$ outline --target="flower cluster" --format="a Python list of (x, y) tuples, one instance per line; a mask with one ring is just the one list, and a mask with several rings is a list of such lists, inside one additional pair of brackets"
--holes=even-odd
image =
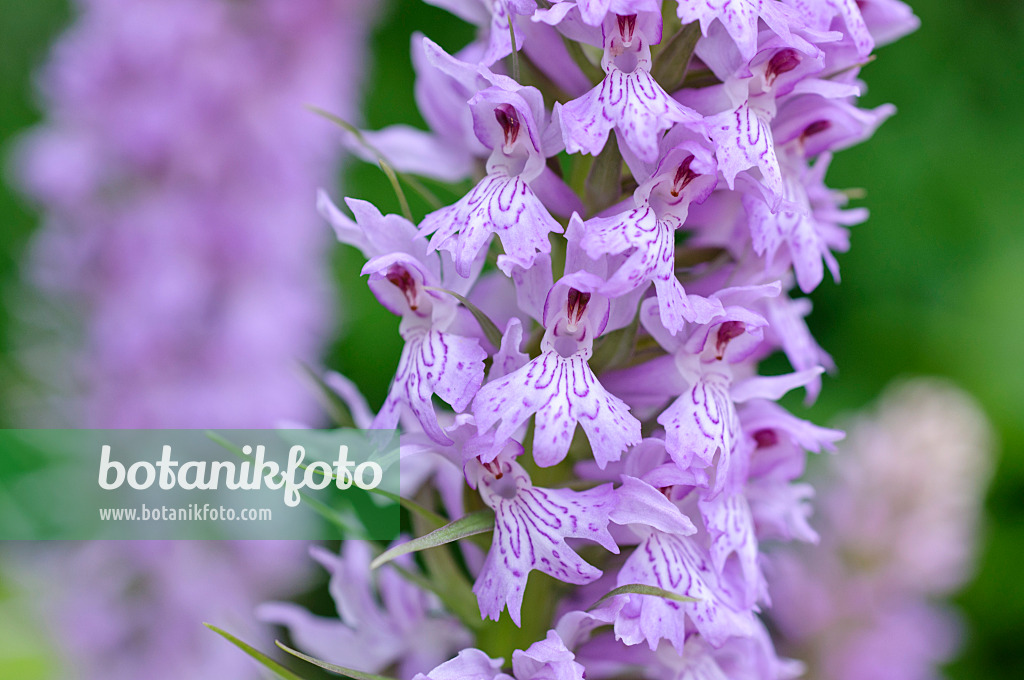
[[(799, 482), (807, 451), (829, 450), (842, 434), (796, 418), (776, 401), (801, 386), (813, 400), (831, 363), (805, 325), (810, 293), (849, 245), (847, 228), (867, 215), (823, 183), (832, 152), (863, 140), (894, 110), (857, 108), (858, 74), (874, 47), (917, 26), (910, 9), (896, 0), (683, 0), (449, 1), (436, 2), (479, 26), (479, 38), (453, 55), (419, 34), (413, 40), (417, 101), (430, 131), (394, 127), (351, 138), (356, 151), (398, 171), (445, 181), (472, 178), (473, 187), (459, 200), (422, 217), (385, 215), (365, 200), (346, 199), (347, 213), (323, 194), (319, 206), (340, 239), (366, 255), (363, 272), (379, 302), (398, 317), (405, 345), (386, 399), (376, 416), (355, 401), (366, 425), (404, 429), (403, 462), (418, 469), (406, 491), (429, 505), (436, 491), (454, 537), (470, 509), (494, 520), (489, 550), (466, 540), (448, 554), (450, 568), (411, 577), (418, 586), (431, 587), (484, 649), (470, 648), (432, 669), (344, 642), (368, 619), (343, 603), (338, 645), (327, 645), (322, 621), (275, 609), (267, 617), (289, 625), (296, 640), (314, 640), (328, 661), (376, 673), (398, 662), (402, 677), (507, 679), (485, 620), (507, 618), (540, 641), (512, 653), (511, 675), (518, 679), (641, 676), (649, 678), (790, 678), (800, 665), (778, 658), (758, 612), (769, 605), (762, 542), (817, 539), (808, 523), (810, 487)], [(788, 357), (793, 373), (760, 376), (758, 363), (777, 351)], [(380, 586), (392, 617), (401, 610)], [(453, 632), (439, 648), (451, 649), (461, 637)]]
[(855, 421), (828, 478), (821, 482), (820, 545), (811, 550), (793, 550), (774, 556), (770, 584), (776, 604), (770, 613), (783, 647), (806, 661), (821, 680), (851, 680), (870, 677), (885, 680), (937, 677), (937, 667), (951, 658), (960, 639), (956, 615), (934, 601), (947, 596), (966, 582), (976, 546), (983, 495), (991, 469), (992, 431), (979, 407), (958, 388), (934, 379), (918, 379), (889, 388), (872, 412)]

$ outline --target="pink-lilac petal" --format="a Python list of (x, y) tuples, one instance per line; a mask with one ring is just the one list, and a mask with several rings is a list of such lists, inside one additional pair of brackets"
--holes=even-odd
[(767, 600), (767, 586), (759, 561), (760, 552), (751, 509), (743, 492), (720, 494), (713, 498), (700, 500), (698, 504), (711, 541), (709, 550), (712, 561), (719, 574), (725, 574), (730, 558), (734, 557), (740, 573), (733, 575), (733, 581), (740, 584), (739, 604), (746, 608), (751, 608), (760, 600)]
[(566, 537), (592, 540), (613, 553), (619, 550), (607, 529), (610, 511), (615, 507), (616, 497), (610, 484), (580, 492), (563, 489), (545, 489), (533, 486), (526, 472), (516, 463), (501, 458), (491, 464), (500, 466), (500, 476), (482, 474), (478, 483), (482, 500), (496, 512), (493, 544), (472, 591), (477, 594), (482, 617), (497, 620), (507, 605), (512, 621), (520, 626), (523, 597), (529, 574), (532, 570), (538, 570), (564, 582), (579, 585), (594, 581), (601, 575), (601, 571), (587, 563), (565, 542)]
[(431, 399), (436, 394), (458, 411), (464, 410), (472, 400), (483, 380), (484, 370), (483, 363), (487, 356), (477, 340), (414, 325), (403, 334), (406, 342), (401, 355), (398, 368), (387, 397), (373, 424), (375, 428), (390, 429), (397, 426), (403, 407), (407, 407), (415, 416), (427, 434), (439, 444), (449, 445), (454, 442), (441, 430)]
[(678, 651), (682, 653), (688, 633), (695, 628), (712, 646), (720, 646), (732, 636), (749, 634), (753, 626), (752, 615), (734, 608), (722, 591), (718, 576), (709, 556), (692, 538), (655, 532), (638, 545), (619, 572), (617, 583), (621, 585), (636, 583), (658, 587), (697, 600), (684, 603), (657, 597), (637, 595), (621, 595), (614, 597), (627, 599), (615, 619), (615, 636), (630, 646), (646, 641), (653, 651), (661, 640), (668, 640)]
[(472, 405), (480, 432), (485, 432), (500, 421), (494, 438), (500, 442), (510, 437), (536, 412), (533, 454), (535, 462), (542, 467), (552, 466), (563, 460), (568, 452), (577, 423), (582, 426), (590, 442), (594, 457), (601, 467), (619, 458), (625, 449), (641, 440), (640, 423), (629, 412), (629, 408), (617, 397), (604, 389), (587, 363), (584, 351), (565, 358), (554, 351), (544, 353), (513, 373), (483, 386)]
[(740, 433), (740, 424), (730, 392), (731, 376), (719, 371), (707, 370), (677, 399), (658, 418), (658, 422), (666, 429), (666, 447), (673, 460), (683, 469), (690, 468), (695, 457), (706, 465), (711, 465), (717, 452), (722, 451), (719, 463), (719, 482), (724, 483), (723, 475), (739, 441)]
[(791, 39), (790, 19), (775, 0), (678, 0), (677, 14), (684, 25), (699, 20), (702, 34), (708, 37), (710, 24), (715, 20), (719, 20), (735, 43), (744, 59), (748, 61), (754, 56), (757, 47), (758, 19), (763, 20), (768, 27), (782, 38)]
[(492, 659), (483, 652), (474, 648), (468, 648), (461, 651), (455, 658), (443, 663), (427, 673), (422, 673), (415, 676), (413, 680), (514, 680), (511, 676), (501, 673), (502, 659)]
[(576, 661), (573, 653), (569, 650), (557, 632), (550, 629), (545, 638), (534, 643), (525, 650), (514, 650), (512, 657), (512, 669), (515, 680), (584, 680), (584, 667)]
[(455, 204), (429, 214), (421, 223), (420, 234), (433, 235), (430, 241), (430, 249), (443, 249), (453, 253), (458, 274), (468, 277), (474, 261), (489, 242), (492, 234), (497, 234), (506, 252), (498, 258), (499, 268), (508, 276), (515, 266), (525, 269), (531, 267), (537, 254), (550, 252), (549, 233), (562, 233), (563, 229), (549, 214), (526, 182), (520, 177), (497, 174), (486, 176), (464, 197)]
[(607, 74), (601, 83), (586, 94), (561, 106), (556, 105), (566, 149), (570, 153), (599, 154), (606, 144), (609, 132), (615, 127), (621, 139), (643, 161), (654, 163), (658, 157), (658, 145), (662, 133), (676, 123), (698, 126), (703, 125), (700, 115), (672, 99), (645, 69), (637, 68), (628, 74), (611, 65)]
[(758, 107), (753, 107), (746, 101), (735, 108), (706, 118), (709, 133), (716, 146), (718, 165), (730, 189), (735, 188), (735, 178), (740, 172), (757, 167), (761, 173), (761, 181), (773, 198), (773, 208), (777, 206), (783, 191), (782, 175), (773, 140), (769, 115)]

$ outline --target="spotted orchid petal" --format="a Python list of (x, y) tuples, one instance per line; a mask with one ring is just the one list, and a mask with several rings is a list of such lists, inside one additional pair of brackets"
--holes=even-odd
[(523, 330), (522, 323), (519, 318), (514, 317), (509, 320), (502, 338), (500, 348), (493, 358), (492, 367), (488, 375), (489, 380), (494, 380), (515, 372), (529, 362), (529, 356), (520, 350), (523, 338)]
[(758, 20), (762, 20), (773, 31), (784, 39), (791, 39), (790, 22), (781, 5), (773, 0), (678, 0), (677, 15), (684, 25), (699, 20), (702, 34), (706, 37), (712, 21), (719, 20), (738, 47), (743, 58), (748, 61), (754, 56), (757, 48)]
[(772, 197), (772, 208), (776, 207), (781, 199), (783, 189), (781, 171), (773, 140), (768, 113), (759, 107), (752, 106), (746, 100), (733, 110), (728, 110), (707, 118), (708, 131), (717, 149), (718, 165), (730, 189), (734, 188), (736, 175), (743, 171), (756, 167), (761, 171), (761, 181)]
[(857, 0), (820, 0), (816, 2), (810, 2), (806, 0), (787, 0), (812, 26), (820, 30), (827, 30), (836, 16), (841, 17), (844, 24), (857, 49), (857, 53), (862, 57), (867, 56), (874, 48), (875, 42), (862, 16)]
[(492, 659), (483, 652), (474, 648), (468, 648), (461, 651), (455, 658), (445, 662), (425, 674), (421, 673), (414, 676), (413, 680), (513, 680), (513, 678), (501, 672), (502, 659)]
[(594, 457), (601, 467), (619, 458), (627, 447), (640, 441), (640, 423), (632, 416), (624, 402), (604, 389), (589, 366), (584, 352), (577, 352), (567, 358), (549, 350), (520, 369), (498, 380), (487, 383), (478, 393), (472, 407), (480, 432), (485, 432), (498, 423), (495, 439), (498, 443), (510, 437), (536, 412), (536, 421), (532, 455), (539, 466), (546, 467), (559, 463), (567, 455), (577, 423), (581, 425), (590, 442)]
[(730, 391), (732, 379), (728, 373), (709, 368), (677, 399), (658, 417), (658, 422), (666, 429), (666, 448), (674, 461), (683, 469), (688, 469), (696, 458), (706, 466), (713, 464), (716, 453), (720, 453), (715, 488), (720, 489), (725, 484), (731, 464), (741, 437), (740, 423)]
[(584, 667), (576, 661), (573, 653), (568, 649), (557, 632), (550, 630), (544, 639), (533, 643), (528, 649), (514, 651), (512, 657), (513, 674), (517, 680), (584, 680)]
[(668, 641), (681, 653), (689, 631), (696, 630), (713, 646), (720, 646), (733, 635), (749, 635), (753, 625), (753, 618), (749, 611), (736, 610), (723, 590), (710, 556), (692, 538), (653, 531), (634, 551), (620, 570), (617, 581), (620, 586), (635, 583), (654, 586), (684, 596), (694, 598), (696, 602), (679, 602), (663, 598), (637, 595), (619, 595), (612, 599), (625, 598), (625, 602), (616, 616), (614, 626), (616, 636), (629, 646), (646, 641), (653, 651), (661, 640)]
[(487, 356), (477, 340), (435, 330), (419, 325), (410, 325), (402, 331), (406, 342), (401, 355), (397, 371), (386, 399), (373, 423), (374, 428), (391, 429), (398, 425), (402, 407), (406, 407), (413, 413), (429, 436), (439, 444), (449, 445), (454, 442), (441, 430), (431, 399), (435, 394), (448, 403), (457, 411), (462, 411), (469, 405), (483, 380), (484, 369), (483, 362)]
[(660, 9), (660, 0), (570, 0), (569, 4), (574, 3), (578, 9), (583, 20), (587, 24), (593, 26), (600, 26), (609, 12), (619, 15), (631, 15), (643, 12), (654, 12)]
[(495, 526), (492, 546), (474, 587), (483, 617), (496, 620), (507, 605), (511, 619), (518, 625), (528, 575), (533, 570), (538, 570), (562, 581), (578, 585), (588, 583), (599, 577), (602, 572), (586, 562), (565, 542), (565, 538), (584, 538), (595, 542), (617, 554), (618, 548), (607, 529), (610, 514), (617, 501), (611, 484), (580, 492), (563, 489), (546, 489), (535, 487), (522, 467), (505, 455), (491, 462), (468, 468), (466, 474), (474, 480), (483, 500), (495, 513)]
[(691, 520), (684, 514), (656, 488), (646, 481), (627, 475), (622, 475), (622, 485), (617, 489), (618, 503), (611, 515), (611, 521), (622, 526), (634, 525), (634, 530), (646, 534), (651, 528), (661, 532), (685, 536), (696, 533), (696, 529)]
[(498, 259), (498, 266), (507, 275), (517, 266), (528, 270), (538, 253), (550, 253), (549, 233), (560, 233), (564, 230), (549, 214), (526, 182), (521, 177), (493, 174), (485, 177), (464, 197), (455, 204), (427, 215), (420, 226), (420, 233), (426, 235), (433, 234), (430, 243), (431, 249), (443, 249), (453, 253), (457, 272), (463, 276), (469, 276), (474, 262), (493, 234), (497, 234), (505, 251)]
[(732, 557), (739, 568), (739, 574), (730, 574), (733, 583), (739, 583), (738, 601), (744, 608), (752, 608), (758, 600), (767, 600), (767, 586), (759, 562), (759, 549), (751, 509), (743, 493), (720, 494), (713, 498), (701, 499), (698, 504), (711, 540), (710, 549), (711, 560), (719, 574), (725, 578), (728, 563)]
[(580, 246), (595, 260), (605, 254), (629, 253), (628, 257), (602, 287), (602, 292), (611, 297), (617, 297), (654, 282), (662, 322), (671, 333), (681, 331), (686, 322), (707, 323), (722, 308), (705, 298), (687, 294), (675, 274), (675, 230), (678, 223), (676, 219), (659, 219), (651, 206), (643, 206), (611, 217), (595, 217), (585, 223)]
[(675, 123), (682, 123), (699, 128), (703, 123), (700, 115), (672, 99), (645, 69), (638, 68), (628, 74), (611, 65), (607, 74), (600, 84), (583, 96), (556, 108), (559, 113), (566, 150), (571, 153), (599, 154), (606, 144), (609, 132), (614, 128), (621, 135), (620, 139), (643, 161), (654, 163), (658, 157), (658, 145), (661, 134)]

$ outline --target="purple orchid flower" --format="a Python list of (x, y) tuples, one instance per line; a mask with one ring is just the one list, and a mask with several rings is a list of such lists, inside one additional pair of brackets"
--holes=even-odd
[(603, 387), (587, 363), (592, 354), (594, 339), (604, 331), (608, 321), (609, 302), (598, 291), (604, 282), (595, 275), (581, 271), (567, 276), (551, 288), (546, 301), (544, 315), (546, 332), (541, 342), (541, 354), (518, 370), (484, 386), (474, 400), (473, 409), (480, 431), (485, 432), (501, 421), (494, 436), (497, 443), (506, 440), (533, 414), (537, 415), (533, 444), (533, 457), (538, 464), (545, 467), (557, 464), (567, 455), (577, 423), (582, 426), (591, 444), (595, 460), (601, 465), (618, 458), (626, 447), (640, 441), (640, 423), (629, 414), (627, 405)]
[[(506, 252), (498, 258), (498, 267), (508, 275), (514, 265), (526, 270), (531, 267), (536, 254), (550, 252), (549, 233), (562, 233), (562, 227), (550, 216), (530, 184), (546, 173), (545, 159), (561, 149), (556, 127), (549, 125), (540, 92), (533, 87), (522, 87), (507, 77), (493, 75), (481, 67), (471, 70), (493, 84), (469, 99), (476, 137), (492, 151), (487, 163), (487, 176), (468, 194), (454, 205), (433, 212), (424, 219), (420, 227), (420, 234), (432, 235), (431, 249), (444, 249), (454, 254), (458, 274), (468, 278), (474, 261), (489, 242), (492, 234), (498, 235)], [(451, 69), (468, 73), (471, 67), (441, 53), (437, 58), (447, 59)]]
[[(311, 548), (311, 554), (331, 575), (329, 589), (337, 607), (338, 619), (313, 615), (300, 606), (289, 603), (269, 603), (261, 605), (257, 615), (267, 622), (286, 626), (295, 642), (309, 653), (329, 662), (370, 673), (380, 673), (395, 662), (400, 662), (399, 678), (407, 680), (445, 660), (451, 653), (468, 645), (472, 639), (468, 631), (449, 615), (444, 614), (436, 597), (421, 590), (392, 568), (386, 568), (373, 579), (370, 568), (371, 552), (369, 543), (351, 540), (344, 542), (344, 554), (336, 555), (318, 547)], [(405, 560), (402, 568), (415, 569), (410, 560)]]
[(493, 544), (474, 587), (483, 617), (496, 620), (507, 605), (512, 621), (520, 626), (523, 598), (529, 572), (535, 569), (568, 583), (583, 584), (594, 580), (602, 573), (586, 562), (565, 542), (565, 538), (587, 538), (615, 554), (619, 550), (607, 529), (609, 515), (615, 506), (615, 495), (610, 485), (579, 492), (561, 489), (544, 489), (533, 486), (529, 476), (511, 456), (503, 454), (489, 461), (469, 460), (466, 472), (469, 483), (479, 491), (484, 502), (496, 512)]
[(485, 353), (477, 339), (448, 332), (457, 312), (456, 302), (450, 295), (427, 288), (443, 286), (441, 257), (427, 252), (427, 243), (416, 236), (416, 228), (402, 217), (395, 215), (384, 216), (369, 203), (352, 199), (347, 202), (356, 217), (355, 223), (330, 204), (323, 195), (321, 207), (334, 226), (339, 240), (360, 247), (370, 259), (361, 272), (369, 275), (369, 284), (380, 302), (391, 311), (402, 316), (400, 333), (406, 342), (388, 396), (373, 422), (373, 427), (387, 429), (397, 426), (403, 408), (409, 409), (434, 441), (445, 445), (453, 443), (440, 427), (430, 398), (435, 394), (459, 411), (464, 410), (471, 402), (483, 380)]
[(628, 254), (627, 258), (601, 288), (601, 292), (610, 297), (618, 297), (654, 282), (662, 323), (673, 333), (680, 331), (686, 322), (706, 323), (716, 314), (722, 311), (721, 307), (702, 297), (687, 294), (675, 274), (675, 231), (685, 223), (689, 204), (704, 201), (716, 185), (717, 167), (712, 156), (703, 145), (695, 141), (683, 141), (663, 157), (657, 173), (635, 191), (633, 209), (610, 217), (595, 217), (585, 222), (576, 221), (569, 229), (580, 234), (579, 245), (595, 260), (605, 255)]
[(641, 12), (637, 14), (607, 16), (602, 24), (604, 49), (602, 66), (607, 75), (601, 83), (585, 95), (555, 108), (561, 123), (566, 150), (570, 153), (579, 152), (596, 155), (604, 148), (610, 131), (615, 128), (620, 139), (639, 159), (654, 163), (658, 157), (659, 136), (674, 124), (681, 123), (699, 130), (705, 125), (700, 115), (671, 98), (649, 73), (652, 65), (650, 46), (661, 41), (661, 19), (658, 13)]

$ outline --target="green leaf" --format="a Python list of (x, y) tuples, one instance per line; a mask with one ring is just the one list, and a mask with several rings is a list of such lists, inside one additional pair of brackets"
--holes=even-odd
[(652, 66), (651, 73), (655, 80), (669, 93), (680, 89), (686, 76), (687, 67), (700, 35), (700, 29), (699, 22), (693, 22), (683, 26), (664, 44)]
[(303, 362), (300, 366), (317, 388), (317, 394), (322, 405), (331, 419), (338, 427), (349, 428), (356, 428), (354, 419), (347, 405), (341, 398), (323, 379), (313, 368)]
[(588, 609), (588, 611), (592, 610), (606, 600), (612, 597), (623, 594), (634, 594), (660, 597), (671, 600), (681, 602), (697, 602), (699, 600), (681, 595), (658, 587), (641, 584), (628, 584), (616, 588), (610, 591), (603, 596)]
[(268, 669), (284, 680), (305, 680), (300, 676), (295, 674), (268, 656), (223, 630), (209, 623), (203, 623), (204, 626), (223, 637)]
[[(366, 539), (364, 526), (357, 522), (353, 522), (329, 506), (308, 493), (300, 491), (299, 495), (301, 500), (332, 525), (340, 529), (343, 536)], [(223, 437), (218, 433), (211, 431), (206, 431), (206, 436), (226, 449), (247, 460), (248, 458), (239, 447)], [(283, 477), (283, 472), (278, 474)]]
[(593, 355), (589, 363), (592, 370), (597, 374), (623, 365), (632, 356), (636, 343), (636, 338), (639, 325), (639, 310), (630, 324), (626, 327), (610, 333), (599, 341), (595, 347)]
[[(452, 613), (471, 630), (479, 630), (483, 624), (479, 610), (478, 599), (472, 590), (472, 584), (467, 577), (462, 566), (457, 562), (452, 550), (445, 548), (422, 552), (422, 561), (425, 568), (425, 575), (444, 604), (446, 609)], [(422, 518), (412, 517), (414, 535), (422, 535), (428, 531), (428, 526)], [(484, 538), (485, 534), (478, 534), (468, 539)], [(490, 546), (484, 545), (485, 550)]]
[(512, 50), (511, 54), (512, 68), (512, 78), (517, 81), (520, 81), (520, 76), (518, 54), (516, 47), (516, 40), (514, 26), (513, 15), (511, 11), (506, 10), (506, 14), (508, 21)]
[(392, 678), (363, 672), (347, 668), (326, 662), (304, 654), (291, 648), (279, 641), (274, 642), (281, 649), (287, 653), (330, 672), (350, 678), (354, 680), (393, 680)]
[(354, 136), (361, 145), (375, 155), (382, 169), (394, 187), (399, 200), (403, 207), (403, 213), (409, 221), (413, 221), (403, 192), (397, 182), (398, 177), (413, 189), (434, 209), (442, 207), (441, 201), (425, 186), (415, 178), (404, 173), (396, 173), (385, 160), (380, 152), (369, 142), (358, 128), (336, 115), (312, 105), (306, 105), (308, 110), (338, 125)]
[(617, 135), (609, 135), (607, 142), (591, 167), (586, 180), (586, 193), (591, 213), (597, 213), (615, 203), (620, 197), (622, 166), (623, 160), (617, 144)]
[(489, 510), (482, 510), (465, 516), (429, 533), (402, 544), (393, 547), (375, 558), (371, 564), (371, 569), (375, 569), (402, 555), (439, 546), (474, 535), (484, 533), (493, 529), (495, 518), (493, 512)]
[(409, 204), (394, 170), (382, 157), (378, 157), (378, 163), (390, 182), (399, 202), (402, 215), (410, 222), (415, 222), (413, 218)]
[(424, 289), (437, 291), (446, 293), (454, 297), (470, 311), (480, 326), (486, 337), (495, 348), (499, 348), (501, 343), (502, 334), (494, 322), (481, 310), (462, 295), (450, 290), (439, 287), (429, 286), (424, 286)]
[(436, 528), (444, 526), (447, 522), (445, 518), (414, 501), (382, 489), (376, 488), (368, 491), (377, 494), (396, 502), (414, 514), (426, 520)]

